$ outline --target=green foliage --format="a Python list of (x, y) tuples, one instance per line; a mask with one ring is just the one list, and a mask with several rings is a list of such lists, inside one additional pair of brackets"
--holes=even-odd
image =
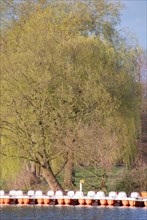
[[(0, 182), (0, 187), (4, 189), (5, 190), (7, 190), (6, 185), (9, 181), (15, 181), (17, 177), (17, 176), (21, 169), (20, 168), (20, 164), (21, 164), (19, 159), (9, 158), (9, 157), (7, 158), (3, 156), (1, 156), (0, 167), (1, 165), (0, 174), (1, 179)], [(8, 154), (9, 155), (10, 151)], [(11, 153), (13, 153), (12, 151)]]
[[(29, 11), (28, 3), (24, 2), (15, 6), (18, 9), (17, 18), (10, 29), (6, 29), (2, 34), (2, 107), (2, 137), (7, 140), (6, 145), (2, 147), (2, 154), (5, 155), (15, 157), (14, 153), (7, 153), (7, 145), (16, 150), (18, 156), (29, 161), (33, 161), (41, 166), (55, 167), (52, 170), (57, 171), (59, 167), (64, 165), (67, 150), (76, 151), (75, 164), (78, 164), (80, 160), (84, 163), (86, 157), (91, 165), (94, 160), (96, 165), (108, 169), (109, 165), (121, 161), (129, 165), (133, 160), (136, 150), (136, 141), (139, 130), (140, 91), (139, 84), (136, 80), (138, 66), (137, 59), (139, 54), (135, 48), (130, 48), (128, 44), (121, 37), (119, 33), (115, 34), (115, 30), (119, 20), (119, 15), (120, 5), (102, 1), (91, 1), (91, 3), (76, 1), (72, 4), (64, 2), (59, 4), (58, 2), (53, 3), (38, 3), (31, 1), (31, 10)], [(56, 162), (59, 158), (60, 163)]]

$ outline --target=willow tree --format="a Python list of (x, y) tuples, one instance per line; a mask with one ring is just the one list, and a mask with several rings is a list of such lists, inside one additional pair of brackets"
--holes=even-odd
[[(119, 121), (115, 122), (114, 120), (120, 117), (120, 111), (124, 98), (123, 94), (128, 95), (130, 90), (125, 89), (124, 93), (120, 95), (118, 85), (123, 88), (126, 76), (132, 82), (134, 70), (130, 70), (127, 62), (123, 59), (124, 65), (119, 65), (122, 54), (118, 49), (118, 43), (116, 43), (119, 36), (114, 32), (119, 16), (119, 5), (100, 0), (89, 3), (85, 2), (77, 2), (70, 4), (65, 2), (45, 5), (45, 7), (36, 4), (30, 13), (21, 14), (13, 24), (12, 28), (5, 31), (2, 37), (2, 121), (1, 125), (2, 131), (2, 138), (7, 140), (7, 145), (2, 145), (2, 154), (5, 156), (18, 157), (28, 161), (32, 161), (40, 166), (42, 175), (49, 185), (54, 190), (63, 188), (57, 180), (51, 163), (62, 157), (61, 163), (59, 169), (64, 169), (65, 173), (64, 184), (69, 187), (72, 183), (73, 172), (75, 162), (79, 163), (87, 158), (91, 164), (94, 162), (98, 165), (102, 165), (108, 167), (109, 162), (115, 161), (123, 147), (128, 150), (123, 141), (119, 141), (121, 135), (122, 139), (126, 132), (119, 134), (125, 129)], [(17, 154), (7, 154), (6, 147), (15, 150)], [(134, 61), (134, 57), (128, 52), (128, 56)], [(131, 88), (136, 88), (135, 82)], [(124, 141), (129, 144), (129, 138)], [(131, 87), (127, 83), (126, 87)], [(105, 160), (101, 159), (105, 156)], [(115, 83), (114, 89), (113, 82)]]

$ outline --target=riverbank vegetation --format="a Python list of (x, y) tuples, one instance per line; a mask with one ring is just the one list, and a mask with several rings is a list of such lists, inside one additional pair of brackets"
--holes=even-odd
[[(140, 132), (141, 90), (141, 86), (139, 81), (140, 67), (138, 60), (141, 52), (137, 44), (129, 40), (129, 36), (125, 36), (117, 27), (120, 21), (121, 4), (103, 0), (95, 1), (32, 1), (3, 1), (3, 21), (1, 37), (1, 68), (2, 72), (1, 83), (2, 103), (1, 113), (1, 187), (8, 189), (13, 188), (21, 188), (25, 190), (31, 188), (43, 188), (47, 187), (56, 190), (74, 189), (78, 188), (79, 179), (85, 179), (85, 189), (102, 189), (106, 191), (113, 185), (113, 189), (127, 190), (129, 184), (140, 190), (144, 189), (143, 181), (139, 183), (141, 179), (133, 184), (129, 182), (130, 175), (140, 175), (132, 170), (137, 169), (134, 161), (137, 160), (137, 142)], [(115, 182), (115, 168), (122, 178)], [(121, 164), (123, 168), (119, 168)]]

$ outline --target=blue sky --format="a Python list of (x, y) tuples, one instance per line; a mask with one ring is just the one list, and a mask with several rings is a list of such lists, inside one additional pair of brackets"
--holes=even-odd
[(147, 48), (147, 9), (147, 0), (121, 0), (119, 1), (125, 4), (125, 8), (122, 10), (121, 14), (121, 27), (125, 28), (125, 30), (129, 31), (135, 34), (136, 37), (138, 41), (142, 48), (146, 50)]

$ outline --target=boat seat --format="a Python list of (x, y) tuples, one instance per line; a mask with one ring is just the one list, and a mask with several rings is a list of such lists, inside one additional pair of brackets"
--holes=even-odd
[(75, 192), (71, 190), (72, 191), (68, 191), (67, 194), (67, 196), (72, 197), (74, 196)]
[(5, 192), (2, 190), (0, 190), (0, 196), (4, 196)]
[(9, 190), (9, 195), (12, 196), (16, 196), (16, 191), (15, 190), (11, 190), (10, 192)]
[(95, 196), (96, 193), (93, 191), (88, 191), (87, 195), (88, 197), (92, 197)]
[(109, 192), (109, 195), (108, 196), (112, 198), (115, 198), (117, 196), (117, 192), (113, 191)]
[(63, 192), (61, 190), (57, 190), (55, 193), (56, 196), (63, 196)]
[(102, 198), (100, 197), (105, 197), (105, 193), (102, 191), (98, 191), (96, 194), (96, 196)]
[(132, 192), (130, 196), (132, 198), (139, 198), (140, 196), (138, 192)]
[(22, 196), (23, 195), (23, 191), (19, 190), (17, 190), (16, 193), (17, 196)]
[(76, 191), (75, 196), (76, 197), (83, 197), (84, 195), (85, 194), (81, 191)]
[(117, 196), (117, 198), (126, 198), (127, 196), (126, 192), (119, 192)]
[(35, 196), (42, 196), (42, 194), (43, 194), (41, 190), (39, 190), (35, 192)]
[(35, 194), (34, 190), (29, 190), (27, 193), (28, 196), (34, 196)]
[(54, 191), (53, 190), (49, 190), (47, 193), (47, 196), (54, 196)]

